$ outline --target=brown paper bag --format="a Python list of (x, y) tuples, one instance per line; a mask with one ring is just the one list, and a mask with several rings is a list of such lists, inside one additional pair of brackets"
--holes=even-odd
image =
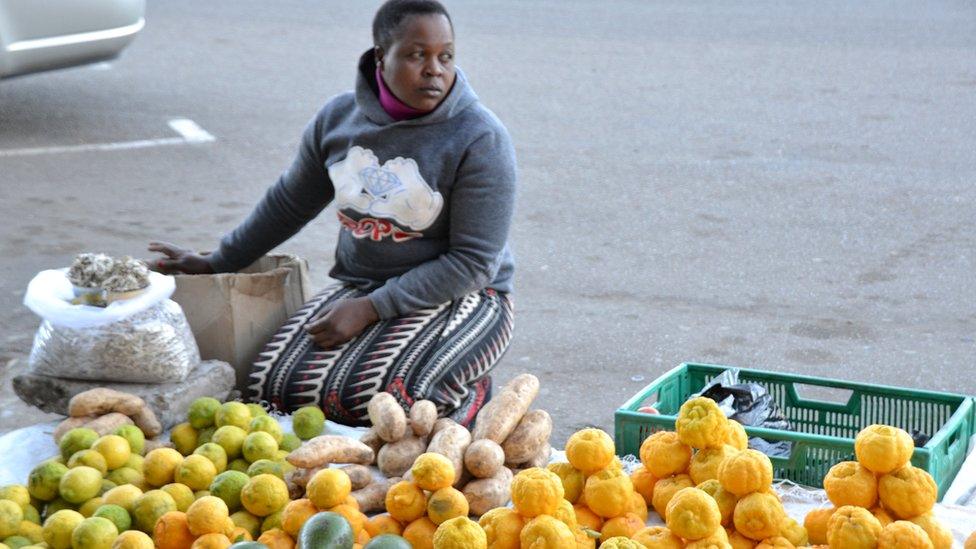
[(232, 364), (236, 372), (236, 387), (243, 392), (248, 383), (248, 377), (255, 358), (284, 322), (311, 297), (307, 262), (300, 257), (284, 254), (269, 254), (238, 273), (224, 273), (213, 275), (176, 275), (176, 290), (171, 298), (182, 306), (198, 345), (202, 360), (216, 359)]

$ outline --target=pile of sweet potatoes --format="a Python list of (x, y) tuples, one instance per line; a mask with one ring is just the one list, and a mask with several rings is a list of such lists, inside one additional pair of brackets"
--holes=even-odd
[(107, 388), (96, 388), (76, 394), (70, 399), (68, 407), (69, 417), (60, 423), (53, 433), (55, 443), (59, 442), (63, 435), (72, 429), (83, 427), (91, 429), (100, 435), (110, 434), (123, 425), (136, 425), (143, 433), (146, 439), (145, 452), (169, 443), (153, 440), (164, 431), (155, 414), (141, 397)]

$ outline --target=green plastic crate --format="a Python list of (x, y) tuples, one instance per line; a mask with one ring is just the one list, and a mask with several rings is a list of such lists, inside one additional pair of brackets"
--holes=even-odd
[[(875, 385), (750, 369), (739, 369), (739, 381), (758, 383), (766, 388), (781, 408), (795, 431), (745, 427), (747, 435), (771, 441), (791, 441), (792, 449), (789, 458), (772, 458), (775, 479), (788, 479), (799, 484), (820, 488), (824, 477), (835, 463), (854, 459), (854, 437), (865, 426), (879, 423), (922, 432), (932, 436), (925, 446), (915, 448), (912, 464), (929, 472), (938, 486), (940, 501), (963, 463), (976, 418), (973, 399), (969, 396)], [(641, 443), (652, 433), (663, 430), (673, 431), (678, 410), (689, 396), (700, 391), (707, 383), (730, 367), (726, 366), (684, 363), (658, 378), (625, 403), (615, 414), (615, 441), (618, 455), (638, 455)], [(640, 406), (654, 406), (661, 416), (636, 412)], [(810, 392), (818, 394), (822, 399), (800, 396)]]

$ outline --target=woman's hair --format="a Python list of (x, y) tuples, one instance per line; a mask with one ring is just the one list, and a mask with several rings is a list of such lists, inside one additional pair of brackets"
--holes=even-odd
[(419, 15), (434, 15), (439, 14), (445, 16), (453, 30), (453, 24), (445, 7), (438, 0), (387, 0), (378, 10), (375, 15), (372, 26), (374, 45), (379, 46), (385, 50), (388, 50), (397, 37), (396, 35), (402, 22), (409, 17)]

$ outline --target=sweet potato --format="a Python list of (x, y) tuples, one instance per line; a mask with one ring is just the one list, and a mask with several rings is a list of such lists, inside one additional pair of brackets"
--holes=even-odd
[(369, 467), (363, 465), (351, 464), (339, 468), (348, 474), (353, 490), (358, 490), (363, 488), (372, 483), (373, 479), (372, 473)]
[(474, 441), (469, 445), (464, 454), (464, 464), (466, 469), (473, 475), (478, 478), (489, 478), (495, 475), (505, 462), (505, 455), (501, 446), (491, 440), (485, 439)]
[(425, 452), (426, 446), (424, 439), (414, 436), (407, 436), (398, 441), (389, 443), (383, 446), (377, 457), (377, 466), (386, 477), (400, 477), (410, 469), (417, 457)]
[(369, 465), (375, 464), (375, 457), (378, 455), (379, 451), (385, 443), (376, 433), (371, 427), (360, 439), (361, 442), (371, 448), (374, 453), (374, 459)]
[(543, 410), (534, 410), (525, 414), (515, 429), (505, 440), (501, 445), (505, 456), (505, 461), (513, 463), (524, 463), (536, 456), (548, 442), (552, 431), (553, 425), (550, 415)]
[(410, 408), (409, 417), (410, 426), (414, 434), (419, 437), (425, 437), (429, 436), (438, 417), (436, 406), (432, 401), (426, 400), (419, 400), (414, 402), (413, 406)]
[(284, 474), (284, 480), (288, 489), (289, 497), (290, 500), (295, 500), (303, 498), (305, 494), (305, 486), (299, 484), (294, 480), (299, 475), (298, 471), (305, 471), (302, 469), (294, 469)]
[(93, 415), (100, 416), (113, 412), (132, 416), (147, 405), (140, 397), (106, 388), (95, 388), (76, 394), (69, 400), (68, 413), (70, 417), (80, 417)]
[(463, 462), (464, 454), (471, 441), (471, 434), (467, 429), (460, 425), (456, 424), (446, 426), (435, 434), (432, 438), (427, 448), (427, 452), (437, 453), (443, 455), (452, 461), (455, 469), (455, 476), (454, 485), (459, 482), (464, 471)]
[(115, 412), (111, 412), (87, 423), (85, 427), (93, 430), (101, 436), (110, 434), (119, 427), (126, 425), (132, 425), (133, 423), (129, 416)]
[(323, 469), (328, 467), (328, 465), (324, 465), (324, 466), (308, 468), (297, 468), (289, 472), (292, 481), (297, 485), (303, 488), (307, 486), (307, 484), (316, 473)]
[(521, 374), (510, 381), (478, 414), (472, 435), (475, 440), (486, 439), (502, 444), (516, 427), (529, 408), (539, 391), (539, 380), (532, 374)]
[(551, 445), (547, 442), (543, 444), (543, 446), (534, 456), (521, 465), (525, 468), (538, 467), (545, 467), (549, 463), (552, 451)]
[(467, 484), (462, 491), (469, 504), (470, 514), (479, 516), (494, 508), (506, 506), (511, 497), (511, 486), (512, 474), (508, 469), (501, 467), (494, 477), (474, 480)]
[(161, 434), (163, 430), (162, 426), (155, 414), (149, 406), (145, 406), (139, 410), (136, 414), (130, 416), (133, 421), (140, 429), (144, 434), (146, 438), (153, 438)]
[(402, 407), (393, 395), (385, 392), (379, 392), (373, 396), (368, 404), (367, 411), (373, 429), (380, 438), (387, 442), (395, 442), (403, 438), (406, 433), (407, 422), (406, 415)]
[(312, 468), (334, 463), (346, 464), (351, 463), (367, 465), (373, 461), (374, 454), (371, 448), (359, 441), (348, 437), (333, 435), (321, 435), (306, 441), (303, 445), (289, 453), (286, 460), (294, 466), (302, 468)]
[(395, 484), (402, 479), (395, 477), (372, 483), (364, 488), (352, 492), (351, 495), (358, 503), (360, 512), (365, 513), (372, 513), (385, 511), (385, 497), (389, 487)]
[(441, 418), (436, 420), (430, 433), (431, 437), (435, 436), (439, 431), (449, 426), (454, 425), (460, 425), (452, 419), (448, 418)]
[(96, 419), (96, 416), (86, 416), (82, 417), (69, 417), (62, 421), (55, 429), (53, 433), (53, 436), (55, 443), (59, 443), (64, 434), (73, 429), (83, 427), (88, 423)]

